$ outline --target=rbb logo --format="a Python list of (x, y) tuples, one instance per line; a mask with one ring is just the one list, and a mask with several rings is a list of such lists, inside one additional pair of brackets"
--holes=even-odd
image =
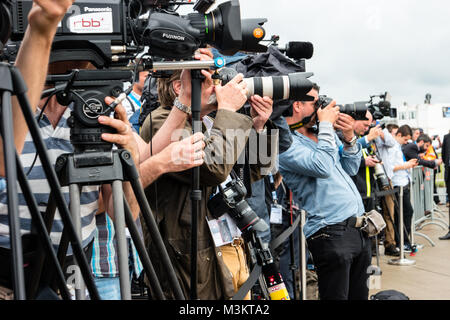
[(103, 19), (97, 20), (93, 19), (93, 18), (85, 20), (86, 19), (82, 18), (81, 21), (75, 21), (74, 23), (74, 27), (77, 28), (81, 27), (84, 28), (100, 28), (102, 25)]
[(76, 33), (113, 33), (113, 23), (112, 12), (96, 12), (94, 13), (75, 14), (69, 17), (69, 28), (71, 32)]

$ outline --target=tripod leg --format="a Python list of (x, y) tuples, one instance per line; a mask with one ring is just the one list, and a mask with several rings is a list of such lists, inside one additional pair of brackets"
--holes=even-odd
[(121, 159), (125, 175), (131, 184), (135, 196), (140, 207), (141, 213), (151, 236), (160, 254), (164, 267), (169, 279), (175, 299), (180, 300), (185, 300), (185, 298), (173, 266), (155, 220), (148, 202), (143, 188), (139, 180), (139, 175), (134, 164), (130, 156), (124, 156), (125, 153), (121, 153)]
[(299, 300), (297, 288), (297, 267), (296, 263), (295, 248), (294, 237), (292, 234), (289, 238), (290, 259), (290, 268), (291, 272), (293, 289), (294, 295), (294, 300)]
[[(198, 239), (198, 223), (200, 204), (202, 195), (200, 188), (200, 167), (196, 167), (192, 169), (192, 180), (191, 203), (192, 210), (191, 223), (191, 289), (190, 296), (191, 300), (196, 300), (198, 295), (197, 289), (198, 273), (197, 269)], [(192, 123), (193, 134), (202, 131), (202, 123), (200, 119), (201, 107), (201, 87), (203, 79), (200, 70), (192, 70), (191, 72), (192, 102), (191, 100), (192, 119), (193, 125)]]
[[(55, 171), (47, 151), (47, 149), (40, 133), (38, 125), (31, 110), (32, 110), (24, 90), (17, 95), (21, 108), (23, 114), (26, 121), (36, 147), (37, 152), (40, 158), (53, 195), (65, 227), (72, 241), (72, 246), (74, 254), (77, 258), (86, 284), (90, 295), (91, 299), (99, 300), (100, 298), (91, 273), (90, 267), (84, 254), (80, 240), (78, 239), (70, 217), (70, 213), (67, 207), (65, 199), (61, 192), (61, 186), (56, 175)], [(12, 73), (15, 83), (25, 83), (18, 70)]]
[(122, 182), (119, 180), (117, 180), (112, 182), (112, 192), (114, 207), (114, 226), (118, 248), (118, 256), (119, 270), (120, 282), (121, 296), (122, 300), (131, 300), (131, 287), (129, 274), (128, 259), (128, 251), (127, 242), (125, 234), (125, 220)]
[(26, 300), (25, 281), (23, 266), (23, 252), (18, 205), (17, 181), (17, 177), (15, 157), (15, 147), (14, 143), (12, 114), (11, 95), (10, 91), (4, 91), (2, 95), (2, 107), (1, 112), (3, 144), (3, 149), (5, 170), (5, 174), (7, 182), (8, 213), (9, 223), (10, 239), (12, 255), (12, 263), (14, 295), (15, 300)]
[(155, 271), (153, 265), (147, 252), (143, 241), (139, 234), (138, 230), (132, 216), (131, 210), (124, 196), (125, 220), (127, 225), (132, 239), (142, 263), (147, 276), (151, 284), (156, 295), (158, 300), (165, 300), (165, 297)]
[(33, 277), (30, 282), (30, 286), (28, 292), (28, 297), (32, 299), (36, 296), (43, 264), (45, 257), (44, 249), (46, 251), (47, 255), (52, 261), (56, 271), (56, 275), (61, 296), (66, 300), (70, 300), (70, 296), (65, 281), (62, 269), (57, 259), (53, 246), (43, 219), (39, 211), (37, 204), (23, 170), (18, 154), (16, 153), (17, 170), (19, 182), (33, 220), (33, 225), (36, 226), (36, 230), (41, 239), (40, 248), (40, 252), (37, 256), (38, 261), (35, 262), (36, 266), (33, 270)]
[[(82, 239), (82, 231), (80, 207), (80, 191), (81, 193), (80, 187), (77, 183), (69, 185), (70, 203), (70, 210), (72, 217), (73, 225), (79, 239)], [(82, 278), (80, 273), (79, 264), (75, 257), (76, 266), (75, 271), (75, 290), (76, 300), (86, 300), (85, 290), (85, 286)]]
[(299, 230), (300, 252), (301, 277), (301, 300), (307, 300), (307, 265), (306, 254), (307, 248), (306, 239), (303, 232), (305, 224), (306, 212), (303, 210), (301, 210), (300, 213), (301, 214)]

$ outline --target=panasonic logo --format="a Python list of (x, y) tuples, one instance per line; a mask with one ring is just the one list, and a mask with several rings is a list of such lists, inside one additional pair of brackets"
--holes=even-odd
[(165, 38), (169, 39), (174, 40), (184, 41), (185, 39), (185, 37), (177, 35), (170, 34), (164, 33), (163, 33), (162, 37)]
[(85, 12), (112, 12), (112, 8), (108, 7), (104, 8), (96, 8), (84, 7)]

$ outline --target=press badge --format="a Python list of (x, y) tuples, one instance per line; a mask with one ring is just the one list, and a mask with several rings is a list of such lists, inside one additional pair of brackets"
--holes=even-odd
[(271, 208), (270, 221), (271, 224), (282, 224), (282, 206), (278, 204), (272, 204)]
[(217, 219), (207, 220), (208, 226), (210, 230), (216, 247), (219, 247), (227, 244), (232, 243), (235, 238), (239, 238), (241, 235), (240, 231), (233, 220), (228, 214), (224, 214), (224, 215)]

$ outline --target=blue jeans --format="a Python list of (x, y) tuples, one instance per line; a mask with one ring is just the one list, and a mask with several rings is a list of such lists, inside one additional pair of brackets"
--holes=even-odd
[(119, 277), (94, 277), (94, 280), (98, 290), (101, 299), (104, 300), (121, 300), (120, 283)]

